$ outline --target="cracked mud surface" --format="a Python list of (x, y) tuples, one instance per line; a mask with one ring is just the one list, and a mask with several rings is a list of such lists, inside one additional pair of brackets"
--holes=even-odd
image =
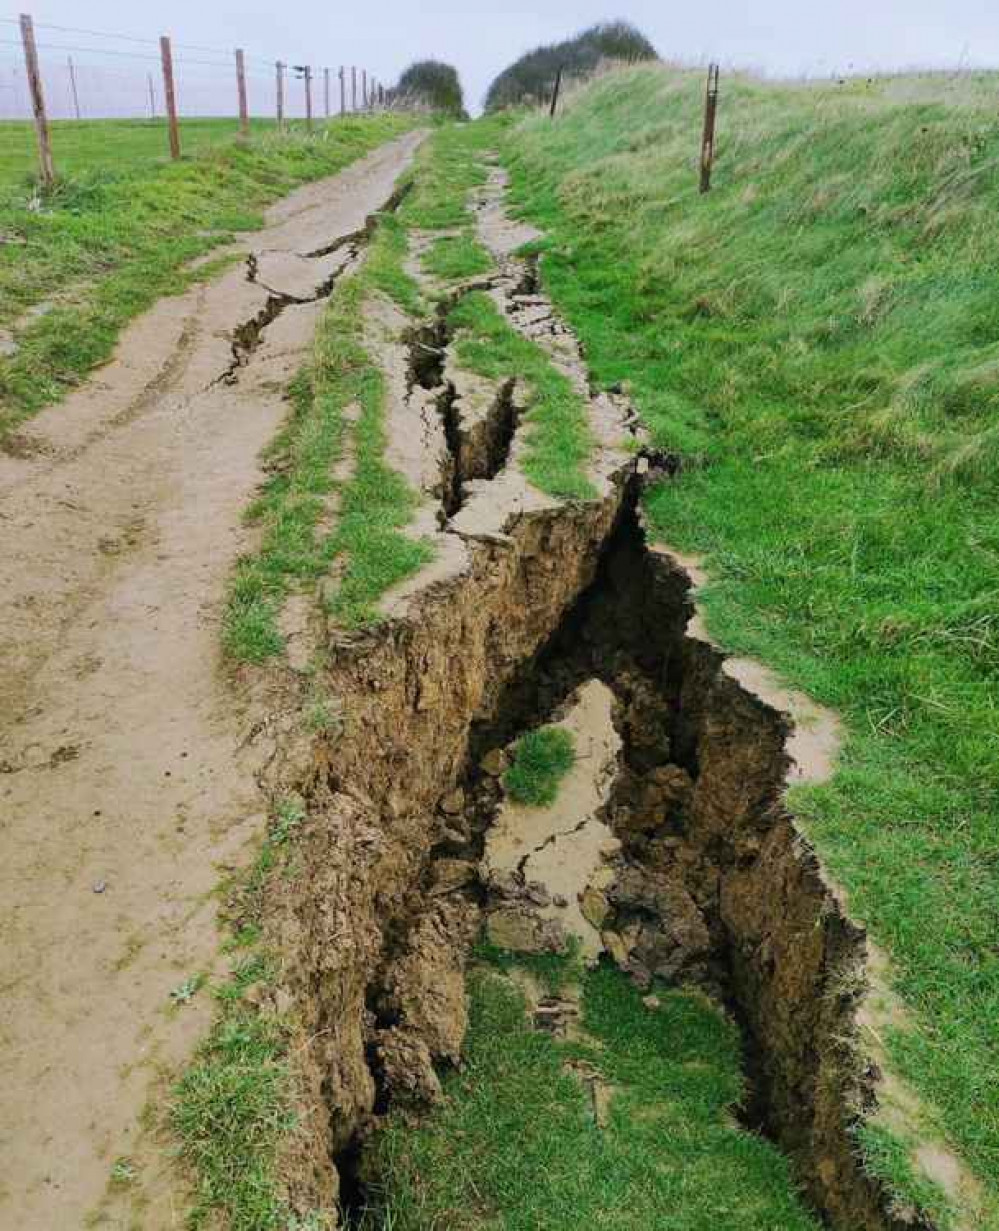
[[(242, 747), (251, 716), (249, 700), (219, 669), (219, 619), (232, 562), (251, 542), (240, 516), (262, 477), (258, 455), (286, 413), (283, 390), (308, 353), (324, 287), (349, 258), (368, 215), (384, 205), (422, 137), (415, 133), (381, 148), (332, 179), (301, 189), (269, 212), (267, 228), (253, 237), (255, 281), (242, 263), (217, 280), (162, 302), (127, 330), (113, 359), (86, 387), (20, 431), (16, 456), (0, 455), (0, 895), (4, 943), (0, 1035), (4, 1110), (0, 1138), (0, 1223), (26, 1231), (78, 1226), (102, 1197), (116, 1156), (146, 1157), (144, 1227), (176, 1226), (171, 1175), (137, 1120), (163, 1069), (177, 1065), (204, 1029), (211, 1009), (207, 994), (176, 1010), (168, 994), (191, 975), (212, 965), (217, 945), (213, 891), (221, 866), (235, 865), (265, 819), (255, 777), (260, 753)], [(241, 329), (264, 313), (269, 322), (232, 369)], [(333, 251), (312, 261), (307, 254), (332, 245)]]

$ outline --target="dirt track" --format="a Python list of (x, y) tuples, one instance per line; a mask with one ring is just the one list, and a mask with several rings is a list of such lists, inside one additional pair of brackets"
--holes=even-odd
[[(169, 992), (213, 963), (217, 943), (212, 892), (222, 865), (235, 863), (263, 820), (252, 760), (239, 750), (246, 733), (247, 703), (219, 669), (219, 621), (227, 576), (250, 539), (239, 518), (261, 476), (257, 455), (286, 413), (282, 391), (308, 351), (320, 302), (312, 300), (344, 260), (344, 250), (309, 260), (308, 255), (355, 231), (385, 202), (421, 138), (413, 134), (382, 148), (334, 178), (299, 191), (271, 211), (267, 227), (242, 251), (260, 254), (257, 282), (248, 281), (243, 260), (221, 278), (161, 303), (126, 332), (114, 361), (68, 401), (34, 419), (0, 460), (0, 888), (3, 948), (2, 996), (3, 1116), (0, 1137), (0, 1225), (26, 1231), (79, 1227), (103, 1198), (115, 1158), (148, 1158), (138, 1117), (167, 1071), (192, 1047), (211, 1011), (205, 993), (178, 1009)], [(231, 383), (223, 378), (233, 365), (232, 330), (266, 313), (271, 290), (291, 298)], [(169, 1178), (150, 1160), (143, 1177), (146, 1228), (180, 1225)]]

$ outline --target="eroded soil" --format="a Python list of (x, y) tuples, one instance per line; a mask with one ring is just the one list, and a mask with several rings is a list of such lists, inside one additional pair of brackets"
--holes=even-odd
[[(495, 943), (530, 952), (557, 950), (574, 934), (592, 960), (602, 952), (643, 986), (658, 978), (699, 985), (727, 1006), (743, 1029), (753, 1095), (744, 1115), (786, 1152), (814, 1210), (843, 1231), (932, 1226), (864, 1172), (852, 1133), (887, 1091), (861, 1022), (871, 999), (866, 940), (783, 803), (788, 781), (819, 781), (831, 771), (838, 737), (834, 716), (781, 689), (757, 664), (727, 659), (706, 636), (692, 601), (695, 564), (647, 544), (638, 509), (642, 482), (669, 474), (673, 460), (643, 451), (632, 410), (623, 398), (591, 392), (579, 347), (541, 292), (529, 266), (511, 254), (527, 238), (502, 213), (503, 175), (496, 171), (481, 195), (479, 234), (498, 262), (498, 272), (450, 295), (485, 289), (520, 334), (539, 343), (584, 399), (595, 445), (589, 468), (593, 498), (561, 502), (528, 484), (519, 465), (528, 441), (521, 384), (468, 379), (446, 328), (447, 304), (422, 330), (411, 330), (387, 302), (370, 308), (366, 340), (388, 374), (391, 459), (422, 495), (411, 532), (434, 542), (435, 564), (388, 595), (381, 625), (348, 635), (329, 620), (318, 635), (326, 656), (322, 687), (343, 702), (345, 719), (333, 738), (317, 738), (308, 767), (274, 760), (272, 782), (305, 800), (294, 889), (275, 881), (268, 928), (285, 957), (282, 990), (299, 1010), (292, 1050), (309, 1129), (288, 1169), (289, 1201), (297, 1209), (359, 1208), (358, 1157), (386, 1108), (424, 1109), (441, 1097), (440, 1070), (456, 1063), (467, 1023), (463, 979), (469, 944), (484, 922)], [(517, 733), (546, 721), (578, 722), (594, 761), (552, 818), (518, 816), (502, 803), (495, 765)], [(576, 835), (579, 849), (563, 862), (558, 845)]]
[(247, 695), (221, 672), (219, 620), (233, 561), (250, 543), (240, 517), (262, 477), (259, 455), (286, 413), (284, 389), (307, 355), (323, 295), (362, 239), (366, 218), (385, 204), (421, 138), (408, 134), (331, 179), (302, 189), (271, 210), (266, 229), (253, 237), (251, 261), (240, 260), (225, 276), (161, 303), (126, 332), (114, 359), (86, 387), (24, 428), (0, 461), (0, 814), (0, 895), (3, 926), (0, 1224), (25, 1231), (79, 1226), (104, 1196), (114, 1159), (127, 1156), (140, 1167), (143, 1227), (175, 1226), (182, 1215), (161, 1155), (143, 1137), (139, 1115), (204, 1029), (210, 1010), (207, 993), (177, 1007), (170, 992), (214, 964), (218, 941), (212, 892), (223, 868), (240, 863), (246, 843), (261, 830), (264, 806), (255, 781), (262, 752), (245, 744), (253, 716)]

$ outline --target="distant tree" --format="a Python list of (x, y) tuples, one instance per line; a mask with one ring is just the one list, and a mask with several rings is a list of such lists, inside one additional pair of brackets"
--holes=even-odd
[(492, 111), (526, 102), (540, 102), (548, 97), (560, 64), (568, 75), (578, 77), (592, 73), (603, 60), (615, 60), (627, 62), (658, 59), (657, 52), (649, 40), (635, 27), (625, 21), (614, 21), (595, 25), (571, 39), (556, 44), (540, 47), (524, 55), (507, 68), (492, 82), (486, 97), (486, 111)]
[(424, 60), (412, 64), (402, 73), (396, 86), (390, 92), (391, 99), (399, 105), (413, 105), (458, 117), (465, 117), (463, 93), (457, 71), (453, 66), (434, 60)]

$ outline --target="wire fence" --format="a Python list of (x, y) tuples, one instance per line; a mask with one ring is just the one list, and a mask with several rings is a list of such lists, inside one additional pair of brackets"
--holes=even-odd
[(151, 155), (182, 154), (234, 135), (283, 124), (306, 126), (338, 115), (370, 112), (387, 105), (388, 93), (371, 70), (351, 64), (306, 64), (298, 58), (156, 37), (54, 25), (22, 17), (0, 17), (0, 181), (40, 168), (42, 181), (120, 156), (131, 157), (141, 148)]

